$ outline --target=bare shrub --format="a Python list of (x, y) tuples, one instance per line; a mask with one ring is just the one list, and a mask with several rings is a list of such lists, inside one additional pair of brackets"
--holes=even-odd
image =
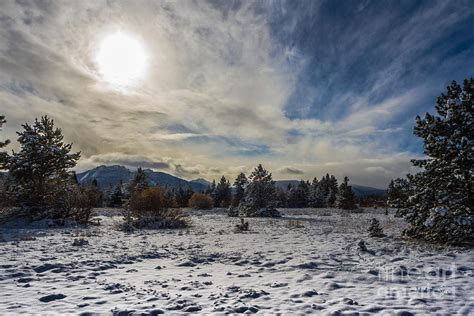
[(69, 188), (63, 192), (59, 202), (60, 207), (58, 216), (64, 219), (69, 218), (80, 224), (88, 224), (92, 216), (94, 206), (97, 204), (101, 197), (101, 192), (95, 187), (89, 186), (84, 188), (76, 187)]
[(236, 225), (236, 232), (240, 232), (249, 231), (249, 222), (244, 220), (245, 219), (241, 218), (241, 223)]
[(125, 228), (142, 227), (169, 228), (173, 229), (178, 228), (183, 228), (189, 225), (186, 218), (179, 209), (171, 208), (175, 206), (174, 200), (163, 190), (160, 188), (156, 187), (154, 188), (148, 188), (142, 191), (134, 193), (129, 200), (124, 212), (124, 220)]
[(188, 203), (189, 207), (193, 208), (194, 209), (210, 209), (212, 208), (214, 203), (213, 199), (209, 196), (205, 194), (199, 193), (194, 193), (191, 197)]

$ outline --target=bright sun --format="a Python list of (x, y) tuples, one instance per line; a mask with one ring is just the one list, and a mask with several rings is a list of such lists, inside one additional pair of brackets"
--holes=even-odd
[(145, 75), (147, 60), (147, 56), (144, 48), (141, 42), (136, 38), (124, 32), (116, 32), (106, 36), (101, 43), (96, 58), (96, 62), (98, 66), (99, 73), (106, 82), (116, 86), (132, 86), (137, 84)]

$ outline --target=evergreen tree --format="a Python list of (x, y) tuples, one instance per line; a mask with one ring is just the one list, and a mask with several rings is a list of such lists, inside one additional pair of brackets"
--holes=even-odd
[(272, 174), (263, 168), (260, 163), (254, 170), (249, 177), (249, 183), (246, 188), (245, 196), (245, 203), (255, 208), (274, 207), (275, 201), (275, 183), (272, 178)]
[(352, 191), (352, 187), (348, 184), (349, 180), (347, 176), (344, 179), (343, 183), (339, 186), (337, 198), (337, 204), (338, 208), (344, 209), (348, 210), (357, 208), (355, 201), (355, 197), (353, 192)]
[(63, 143), (63, 136), (61, 130), (54, 127), (54, 122), (45, 115), (40, 120), (36, 119), (33, 125), (26, 124), (22, 125), (23, 131), (17, 132), (20, 145), (20, 151), (5, 155), (4, 167), (8, 170), (10, 176), (13, 181), (13, 189), (18, 195), (20, 202), (28, 206), (47, 206), (47, 202), (54, 200), (56, 195), (63, 191), (70, 182), (71, 176), (69, 169), (73, 168), (80, 157), (80, 153), (71, 153), (72, 145)]
[(287, 194), (284, 189), (280, 188), (281, 187), (276, 187), (276, 192), (275, 192), (277, 203), (276, 207), (284, 208), (288, 207), (288, 198)]
[(376, 218), (372, 218), (370, 222), (370, 225), (368, 229), (369, 237), (385, 237), (386, 235), (384, 234), (379, 222)]
[(387, 192), (387, 206), (390, 207), (402, 208), (405, 207), (408, 201), (409, 193), (409, 183), (407, 179), (398, 178), (391, 181), (388, 187)]
[(134, 176), (128, 187), (128, 193), (131, 197), (134, 194), (142, 191), (149, 187), (148, 178), (148, 177), (144, 171), (141, 167), (139, 167), (134, 175)]
[(194, 192), (191, 187), (184, 188), (180, 187), (175, 191), (175, 200), (178, 207), (187, 207), (190, 199), (194, 193)]
[(328, 187), (327, 204), (330, 207), (334, 207), (336, 203), (337, 199), (338, 191), (338, 184), (337, 180), (334, 175), (331, 175), (328, 179), (327, 183)]
[(111, 193), (108, 203), (109, 203), (108, 206), (111, 207), (120, 207), (123, 205), (124, 195), (122, 189), (122, 187), (123, 185), (121, 180), (120, 183), (116, 185)]
[(288, 206), (290, 207), (299, 208), (303, 208), (308, 206), (309, 188), (308, 183), (302, 180), (301, 180), (296, 187), (292, 187), (290, 191), (288, 193)]
[(214, 179), (209, 187), (208, 185), (207, 191), (206, 189), (205, 194), (210, 196), (210, 197), (214, 199), (215, 195), (216, 185), (216, 183)]
[[(5, 152), (0, 151), (0, 170), (1, 170), (5, 162), (7, 155), (7, 153)], [(0, 115), (0, 131), (3, 124), (6, 123), (5, 117), (2, 115)], [(9, 144), (9, 140), (5, 140), (7, 141), (0, 141), (0, 149), (8, 145)]]
[(223, 208), (229, 207), (232, 199), (232, 194), (229, 181), (224, 177), (226, 176), (222, 176), (220, 181), (217, 185), (215, 190), (214, 199), (214, 206), (217, 207), (225, 207)]
[[(5, 122), (6, 124), (5, 116), (1, 115), (0, 116), (0, 130), (2, 126)], [(8, 145), (9, 144), (9, 140), (5, 140), (7, 141), (0, 141), (0, 148), (2, 148)]]
[(248, 181), (244, 173), (240, 173), (237, 177), (234, 182), (235, 191), (235, 195), (234, 195), (232, 204), (233, 206), (237, 206), (243, 201), (245, 192), (245, 188), (248, 183)]
[(466, 241), (474, 236), (474, 212), (472, 208), (474, 204), (473, 184), (474, 162), (474, 78), (464, 81), (463, 88), (454, 81), (447, 89), (447, 94), (443, 94), (437, 98), (436, 109), (437, 114), (433, 115), (426, 113), (423, 119), (417, 116), (414, 134), (422, 138), (424, 142), (424, 152), (428, 159), (412, 160), (414, 166), (423, 169), (420, 173), (408, 176), (410, 196), (404, 204), (400, 205), (399, 213), (405, 217), (411, 226), (404, 232), (410, 236), (436, 242), (455, 243)]
[(326, 199), (320, 183), (317, 179), (316, 177), (315, 177), (312, 182), (309, 191), (308, 204), (310, 207), (317, 208), (321, 208), (326, 206)]

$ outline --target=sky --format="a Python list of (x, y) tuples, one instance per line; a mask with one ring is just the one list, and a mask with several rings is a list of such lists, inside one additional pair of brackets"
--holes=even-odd
[(83, 153), (76, 170), (81, 171), (103, 164), (150, 168), (188, 179), (217, 179), (222, 175), (232, 179), (241, 171), (248, 173), (260, 162), (271, 171), (275, 179), (310, 179), (331, 173), (339, 177), (348, 176), (353, 183), (384, 188), (391, 179), (415, 171), (409, 160), (423, 155), (422, 142), (412, 134), (415, 115), (433, 111), (436, 98), (452, 80), (460, 81), (474, 74), (474, 3), (469, 0), (437, 1), (397, 1), (393, 0), (331, 1), (144, 1), (61, 1), (5, 0), (0, 2), (0, 114), (6, 115), (8, 121), (0, 135), (13, 141), (9, 149), (15, 149), (15, 131), (21, 130), (21, 125), (43, 115), (53, 118), (75, 150)]

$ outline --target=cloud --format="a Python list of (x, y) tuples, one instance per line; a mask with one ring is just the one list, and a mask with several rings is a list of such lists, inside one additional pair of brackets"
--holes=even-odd
[[(414, 114), (431, 110), (435, 97), (451, 79), (462, 79), (472, 67), (473, 42), (470, 36), (474, 9), (466, 2), (449, 3), (428, 1), (415, 4), (362, 1), (338, 7), (338, 3), (319, 1), (237, 1), (227, 2), (185, 1), (169, 2), (145, 0), (141, 1), (47, 1), (43, 2), (5, 1), (0, 4), (0, 110), (9, 119), (1, 134), (13, 141), (20, 124), (47, 113), (63, 130), (66, 140), (74, 143), (74, 149), (83, 152), (78, 169), (93, 167), (97, 164), (122, 164), (164, 170), (179, 176), (214, 178), (222, 174), (232, 180), (241, 170), (247, 173), (260, 162), (278, 177), (299, 176), (303, 174), (309, 178), (331, 172), (340, 176), (349, 175), (352, 182), (383, 186), (393, 177), (401, 176), (412, 170), (408, 160), (421, 154), (421, 147), (411, 135)], [(150, 57), (148, 70), (143, 81), (131, 88), (119, 89), (104, 82), (94, 61), (97, 49), (105, 35), (122, 29), (142, 42)]]
[(283, 167), (278, 170), (278, 172), (284, 174), (299, 175), (303, 175), (305, 171), (291, 167)]

